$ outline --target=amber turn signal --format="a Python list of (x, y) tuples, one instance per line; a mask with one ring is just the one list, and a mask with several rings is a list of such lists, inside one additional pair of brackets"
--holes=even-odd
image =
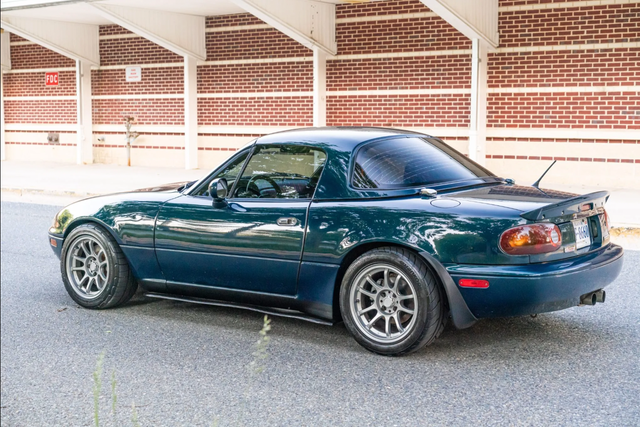
[(562, 244), (562, 235), (558, 226), (550, 223), (540, 223), (536, 224), (531, 224), (515, 227), (507, 230), (501, 235), (500, 242), (500, 247), (505, 254), (514, 255), (526, 255), (553, 252), (559, 248)]

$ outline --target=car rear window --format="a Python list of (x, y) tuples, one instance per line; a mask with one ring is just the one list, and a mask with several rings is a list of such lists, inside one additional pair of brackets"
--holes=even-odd
[(437, 139), (425, 139), (417, 137), (405, 137), (372, 142), (361, 147), (357, 152), (352, 182), (354, 187), (366, 189), (390, 189), (421, 186), (447, 182), (466, 180), (494, 175), (490, 172)]

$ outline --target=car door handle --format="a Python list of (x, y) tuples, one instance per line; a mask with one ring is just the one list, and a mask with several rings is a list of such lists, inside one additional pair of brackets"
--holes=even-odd
[(282, 226), (293, 226), (297, 225), (298, 221), (296, 218), (292, 217), (282, 217), (277, 219), (277, 225)]

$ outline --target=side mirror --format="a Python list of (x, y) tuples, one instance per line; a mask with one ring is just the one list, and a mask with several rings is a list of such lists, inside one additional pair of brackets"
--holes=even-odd
[(226, 178), (216, 178), (211, 181), (209, 185), (209, 194), (215, 202), (222, 202), (228, 195), (228, 186)]

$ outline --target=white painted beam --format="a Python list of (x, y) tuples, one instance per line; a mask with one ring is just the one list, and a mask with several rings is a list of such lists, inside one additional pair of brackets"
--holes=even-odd
[(10, 41), (10, 32), (2, 30), (0, 41), (1, 49), (1, 70), (11, 70), (11, 64)]
[(184, 68), (184, 108), (185, 130), (185, 169), (198, 169), (198, 141), (197, 88), (197, 59), (185, 55)]
[(110, 21), (127, 29), (181, 56), (189, 56), (201, 60), (206, 60), (205, 21), (205, 17), (178, 13), (109, 4), (95, 3), (86, 3), (92, 6), (103, 16)]
[(77, 98), (77, 164), (89, 164), (93, 163), (92, 105), (91, 90), (91, 64), (88, 62), (76, 61), (76, 76)]
[(6, 160), (5, 130), (5, 125), (4, 102), (4, 95), (3, 88), (4, 72), (0, 70), (0, 127), (1, 125), (0, 134), (0, 151), (1, 151), (0, 155), (2, 161)]
[(1, 125), (0, 134), (0, 157), (2, 161), (6, 160), (5, 131), (4, 99), (3, 85), (4, 75), (4, 70), (11, 70), (10, 41), (10, 33), (3, 30), (2, 32), (0, 41), (1, 45), (1, 59), (0, 82), (0, 127)]
[(327, 55), (324, 51), (317, 47), (313, 47), (313, 125), (317, 127), (326, 126), (326, 63)]
[(335, 14), (335, 4), (311, 0), (230, 0), (235, 4), (308, 48), (318, 47), (331, 55), (337, 55), (337, 44), (335, 34), (336, 21)]
[(497, 48), (499, 44), (498, 21), (498, 0), (421, 0), (421, 2), (459, 31), (470, 39), (479, 39), (493, 49)]
[(7, 15), (2, 16), (1, 24), (4, 29), (70, 58), (97, 66), (100, 66), (99, 43), (99, 30), (97, 25), (27, 18)]
[(486, 115), (487, 93), (487, 49), (479, 39), (472, 39), (472, 80), (470, 121), (469, 142), (469, 155), (471, 159), (483, 165), (485, 164), (486, 154)]

